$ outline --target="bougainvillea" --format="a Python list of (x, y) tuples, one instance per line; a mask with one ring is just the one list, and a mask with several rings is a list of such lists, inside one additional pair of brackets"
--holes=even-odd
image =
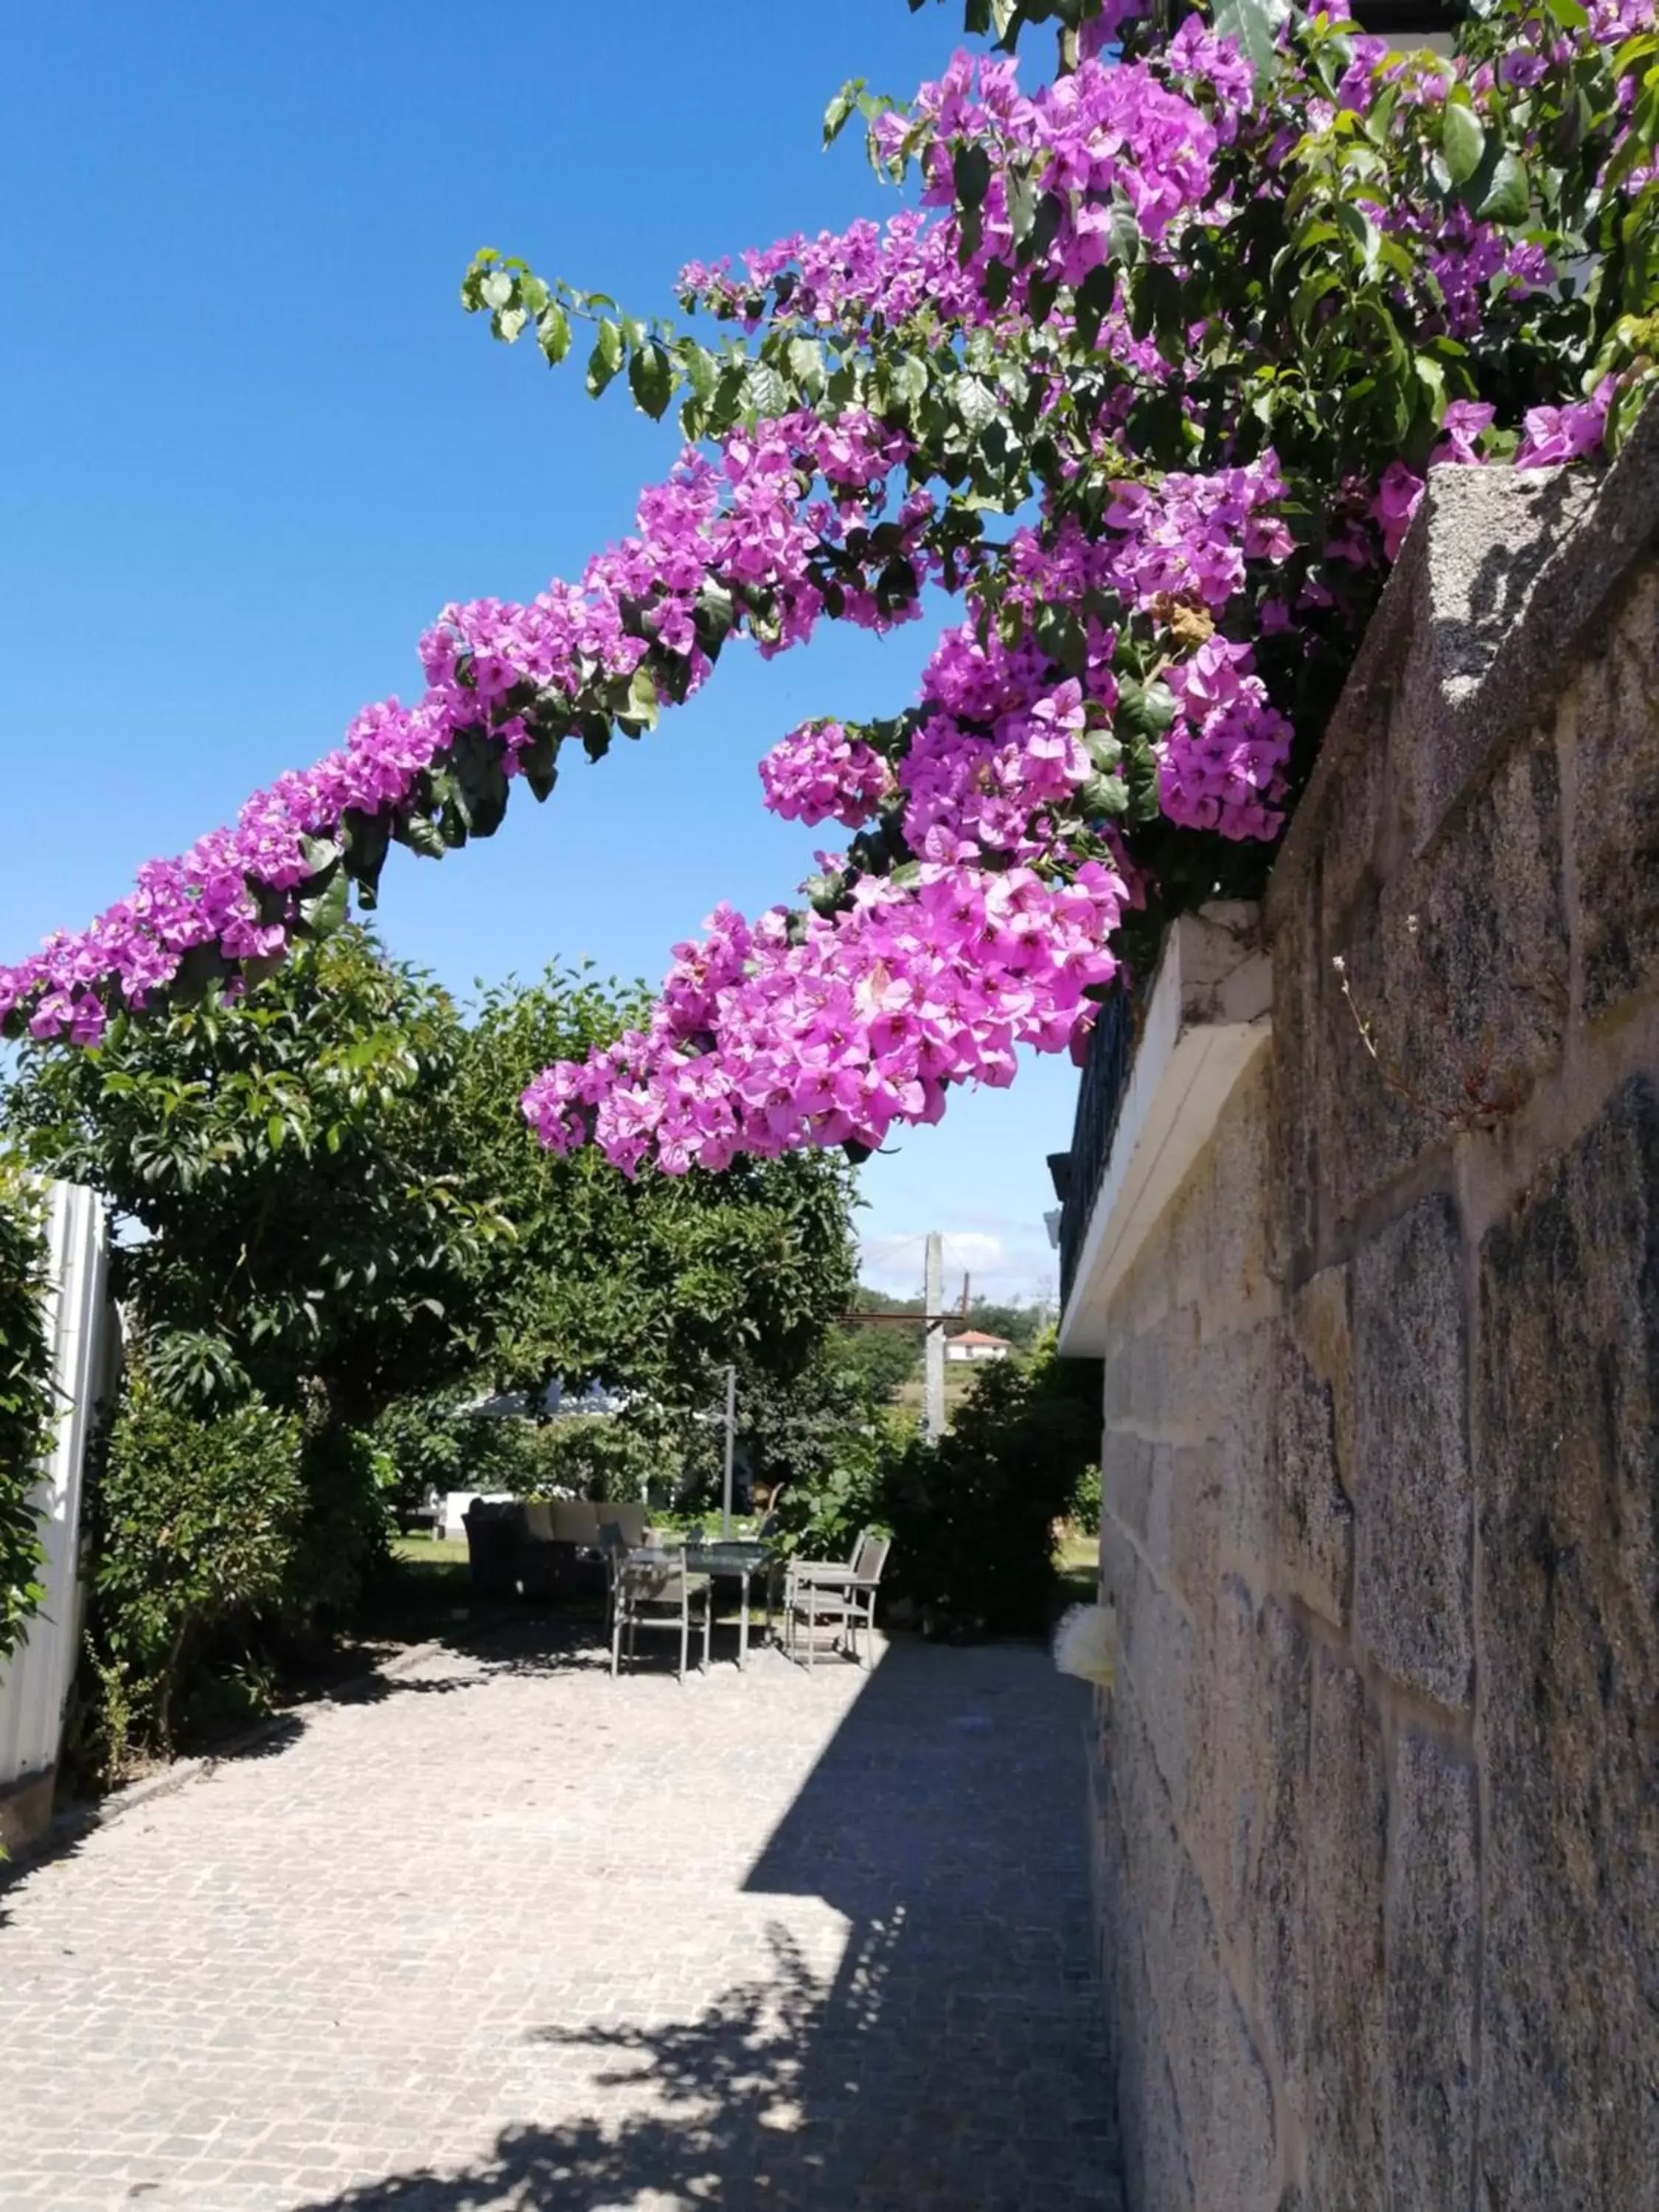
[[(895, 1122), (936, 1119), (953, 1084), (1010, 1080), (1020, 1047), (1076, 1050), (1121, 963), (1142, 964), (1166, 915), (1205, 895), (1257, 886), (1431, 465), (1590, 461), (1618, 446), (1645, 392), (1659, 320), (1659, 49), (1648, 0), (1474, 0), (1454, 55), (1395, 52), (1330, 9), (1222, 0), (1172, 26), (1113, 0), (968, 0), (969, 28), (1000, 31), (1002, 53), (961, 53), (905, 107), (850, 86), (830, 104), (825, 137), (861, 114), (874, 165), (920, 194), (894, 217), (683, 272), (685, 331), (481, 253), (463, 292), (505, 341), (530, 331), (553, 363), (591, 322), (590, 391), (621, 378), (653, 417), (678, 397), (686, 446), (668, 478), (641, 499), (636, 533), (530, 605), (449, 607), (422, 641), (423, 696), (365, 710), (340, 751), (252, 800), (236, 827), (144, 872), (132, 897), (0, 976), (0, 1019), (42, 1036), (94, 1039), (110, 1009), (259, 966), (373, 896), (391, 839), (433, 854), (494, 830), (517, 779), (544, 798), (567, 740), (595, 757), (701, 684), (734, 631), (772, 653), (806, 641), (823, 618), (883, 628), (915, 617), (931, 586), (962, 602), (928, 661), (919, 702), (887, 722), (805, 724), (761, 763), (764, 803), (787, 818), (854, 833), (803, 886), (807, 904), (748, 921), (721, 908), (675, 960), (648, 1027), (532, 1085), (525, 1109), (550, 1146), (597, 1140), (620, 1166), (678, 1169), (808, 1145), (874, 1146)], [(1031, 20), (1058, 24), (1060, 69), (1045, 81), (1011, 51)]]

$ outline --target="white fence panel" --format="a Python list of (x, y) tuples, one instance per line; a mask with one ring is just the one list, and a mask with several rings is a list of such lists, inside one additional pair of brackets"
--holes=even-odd
[[(118, 1346), (118, 1322), (107, 1295), (108, 1240), (104, 1208), (93, 1193), (79, 1186), (54, 1182), (48, 1189), (49, 1285), (47, 1322), (58, 1416), (53, 1444), (42, 1464), (36, 1498), (43, 1511), (45, 1602), (12, 1657), (0, 1668), (0, 1800), (14, 1797), (37, 1784), (48, 1811), (50, 1777), (57, 1763), (66, 1703), (76, 1670), (82, 1615), (79, 1565), (82, 1486), (88, 1438), (100, 1397), (112, 1377)], [(9, 1822), (0, 1802), (0, 1838), (16, 1837), (39, 1823), (42, 1808), (15, 1805)]]

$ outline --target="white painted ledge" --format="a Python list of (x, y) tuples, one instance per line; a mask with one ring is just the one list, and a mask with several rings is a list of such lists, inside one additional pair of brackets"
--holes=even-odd
[[(1271, 1034), (1271, 963), (1261, 943), (1258, 907), (1228, 901), (1181, 918), (1169, 933), (1148, 1000), (1146, 1013), (1104, 1176), (1094, 1202), (1058, 1338), (1061, 1353), (1101, 1357), (1106, 1350), (1108, 1303), (1208, 1140), (1228, 1097)], [(1086, 1164), (1076, 1162), (1073, 1173), (1086, 1173)]]

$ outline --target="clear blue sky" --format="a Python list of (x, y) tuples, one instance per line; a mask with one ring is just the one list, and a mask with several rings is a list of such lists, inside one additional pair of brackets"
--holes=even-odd
[[(732, 0), (714, 11), (670, 0), (443, 8), (422, 0), (246, 10), (181, 0), (144, 11), (94, 0), (13, 18), (0, 108), (6, 520), (0, 555), (11, 665), (0, 714), (6, 817), (0, 824), (0, 957), (13, 957), (122, 894), (143, 859), (180, 849), (276, 773), (326, 750), (362, 702), (419, 687), (416, 636), (447, 599), (530, 594), (629, 526), (635, 491), (672, 461), (675, 433), (636, 414), (621, 388), (590, 404), (574, 360), (556, 374), (459, 311), (456, 287), (473, 250), (488, 243), (645, 312), (669, 308), (678, 265), (890, 207), (854, 142), (819, 153), (823, 104), (849, 74), (902, 94), (939, 67), (961, 25), (956, 2), (911, 16), (900, 0)], [(929, 638), (921, 625), (884, 642), (837, 634), (769, 665), (733, 653), (702, 697), (595, 769), (570, 768), (545, 809), (520, 795), (498, 838), (433, 866), (394, 853), (380, 912), (386, 939), (455, 987), (586, 953), (614, 972), (659, 976), (669, 949), (723, 896), (752, 911), (792, 892), (825, 836), (775, 822), (759, 807), (756, 760), (806, 714), (890, 712), (910, 699)], [(920, 1276), (921, 1231), (938, 1226), (988, 1291), (1031, 1294), (1049, 1287), (1044, 1156), (1068, 1136), (1073, 1073), (1045, 1061), (1009, 1093), (963, 1095), (940, 1129), (915, 1132), (864, 1170), (872, 1279), (902, 1290)]]

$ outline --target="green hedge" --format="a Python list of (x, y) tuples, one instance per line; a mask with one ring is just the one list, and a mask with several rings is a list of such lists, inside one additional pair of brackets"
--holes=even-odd
[(258, 1615), (276, 1613), (287, 1595), (305, 1528), (307, 1498), (301, 1421), (253, 1401), (217, 1418), (198, 1419), (161, 1401), (141, 1364), (131, 1367), (94, 1493), (94, 1650), (104, 1765), (114, 1773), (135, 1746), (171, 1753), (198, 1647), (219, 1629), (245, 1630)]
[(42, 1557), (38, 1513), (30, 1502), (40, 1459), (50, 1440), (52, 1405), (44, 1309), (46, 1255), (40, 1191), (11, 1161), (0, 1157), (0, 1661), (16, 1647), (27, 1620), (45, 1599), (38, 1572)]
[(1100, 1449), (1102, 1370), (1098, 1361), (1059, 1358), (1052, 1332), (1041, 1340), (1029, 1361), (1011, 1358), (981, 1370), (949, 1432), (935, 1445), (916, 1438), (888, 1469), (878, 1492), (878, 1515), (892, 1529), (895, 1540), (890, 1577), (896, 1594), (910, 1598), (927, 1633), (968, 1638), (994, 1633), (1042, 1633), (1050, 1624), (1060, 1592), (1054, 1556), (1057, 1524), (1072, 1517), (1088, 1490)]

